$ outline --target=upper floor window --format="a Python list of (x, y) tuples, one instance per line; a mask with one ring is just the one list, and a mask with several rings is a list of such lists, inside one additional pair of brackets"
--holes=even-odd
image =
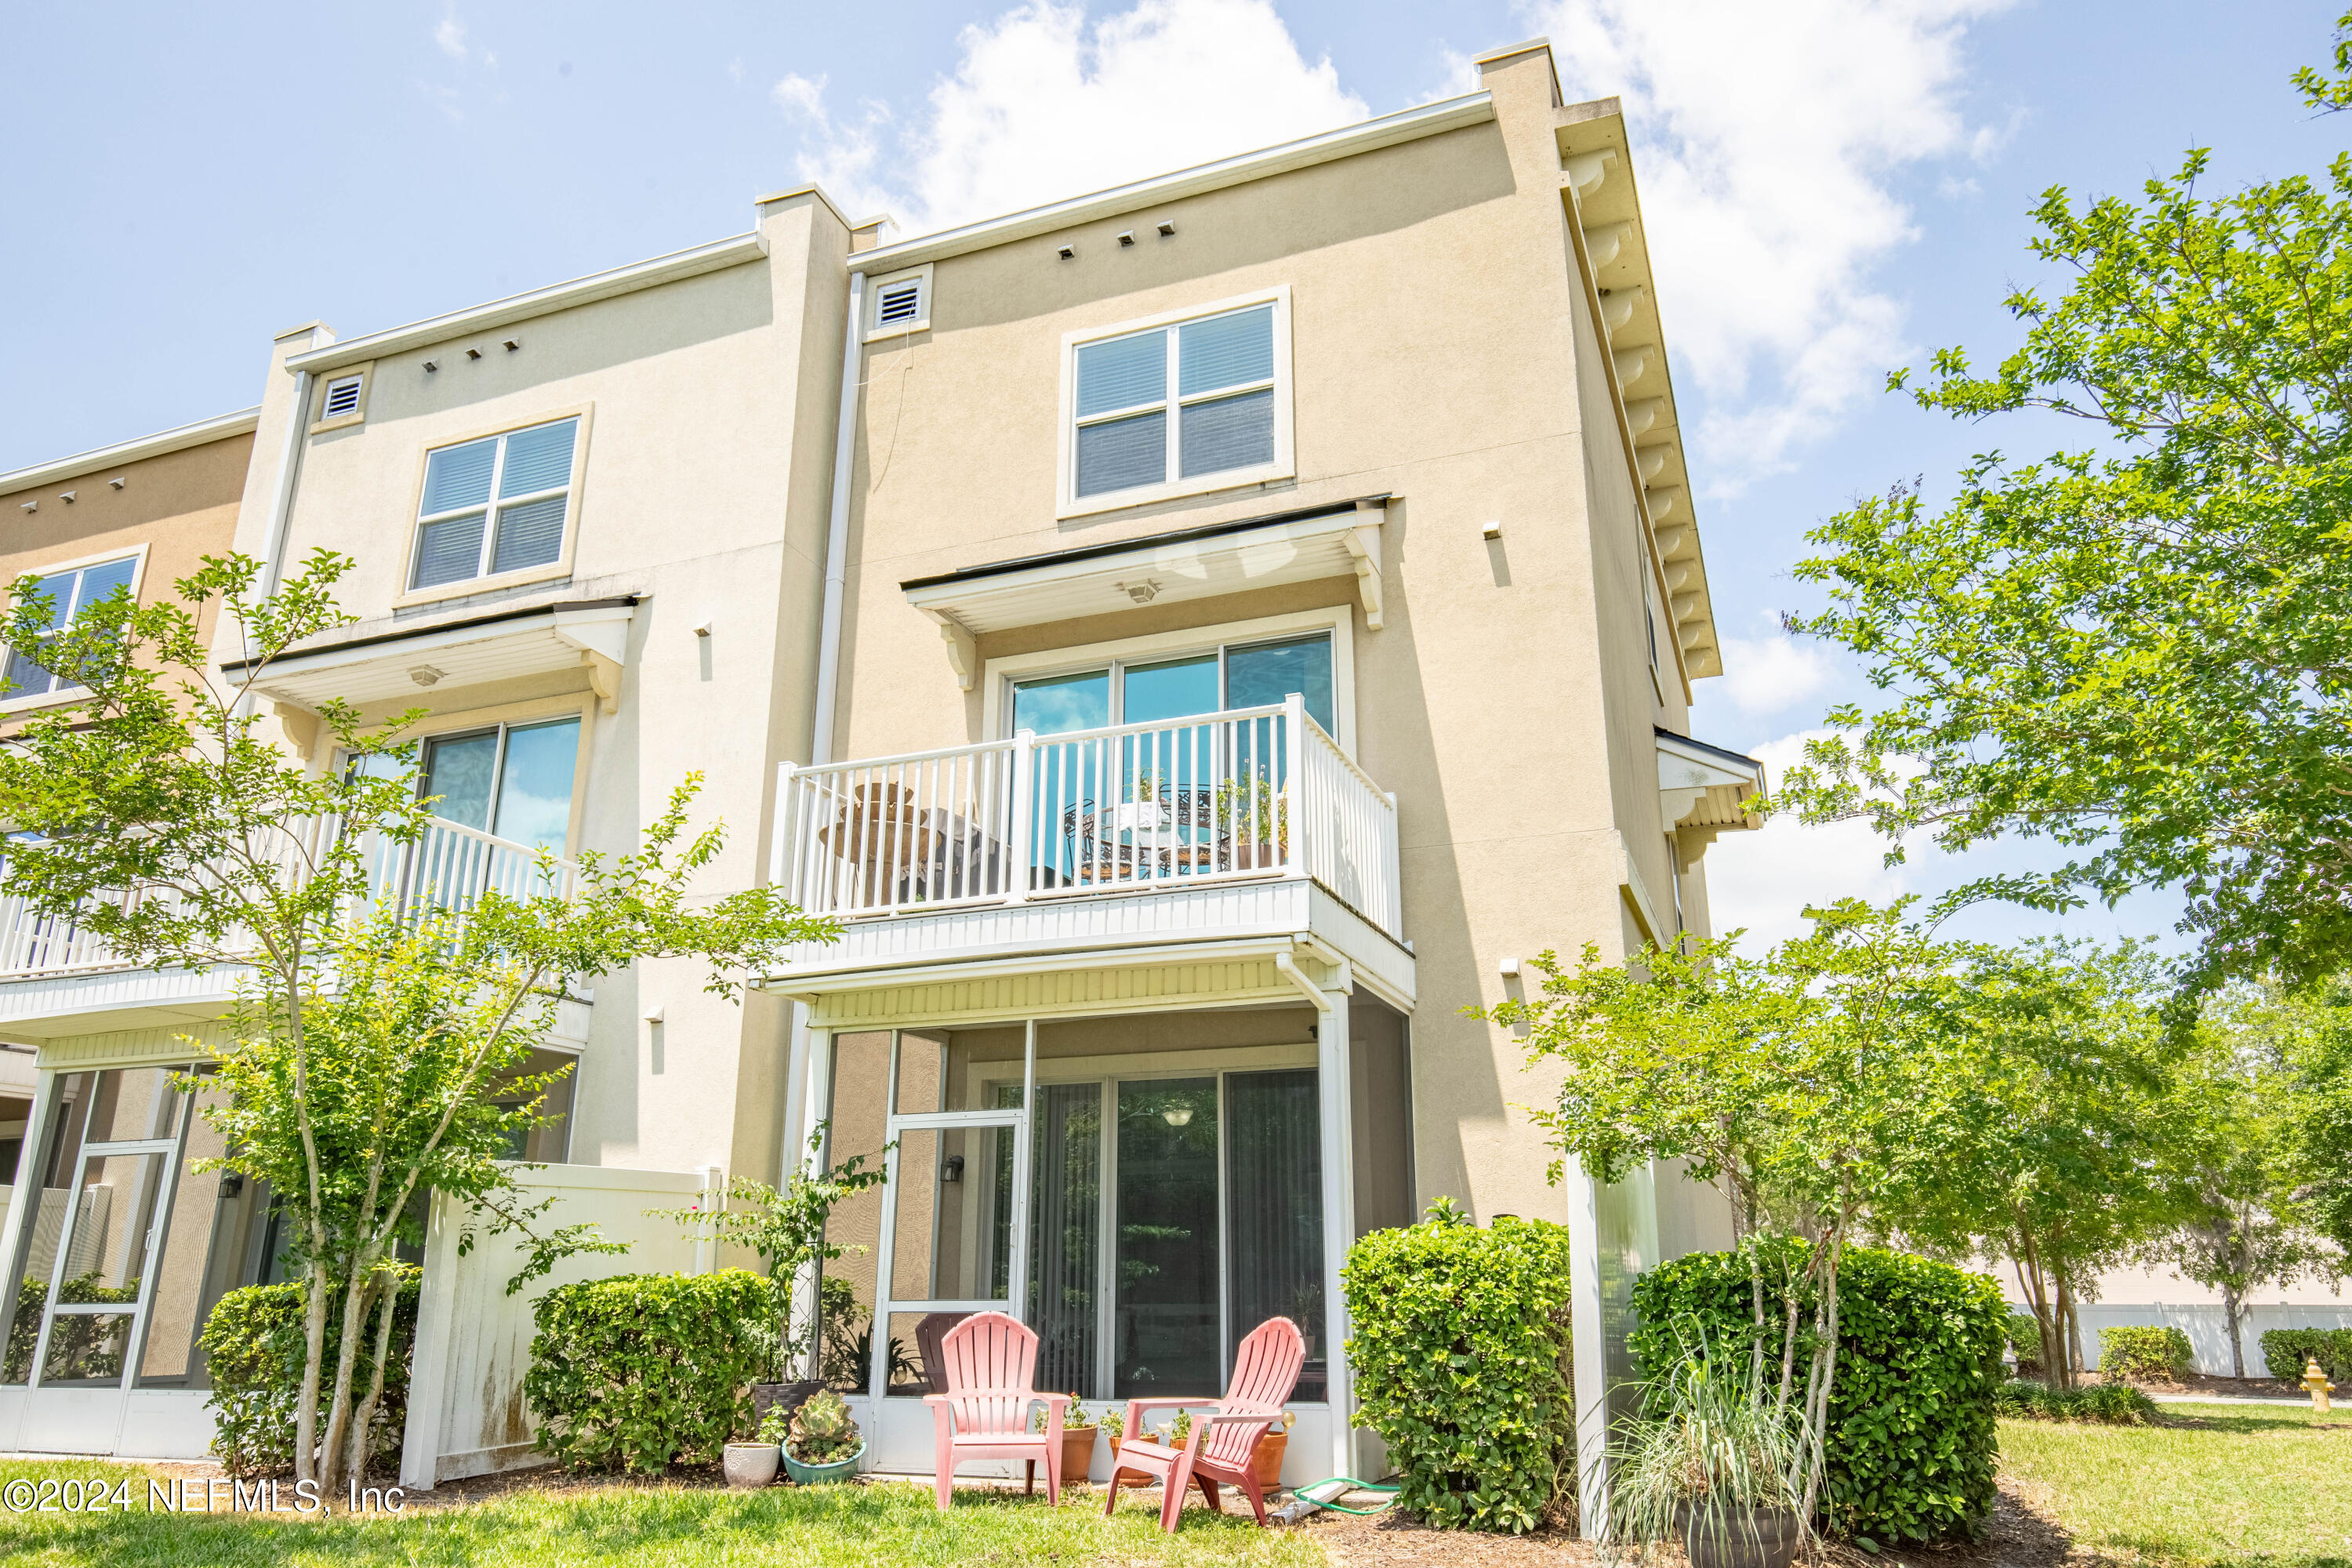
[(1070, 510), (1091, 510), (1272, 478), (1290, 471), (1286, 295), (1181, 320), (1160, 321), (1071, 342), (1065, 497)]
[[(132, 555), (52, 572), (40, 577), (37, 592), (50, 598), (49, 627), (51, 636), (71, 625), (79, 615), (118, 588), (130, 592), (133, 587), (139, 558)], [(44, 696), (70, 687), (20, 652), (10, 653), (4, 690), (0, 690), (0, 700), (10, 700)]]
[(422, 589), (556, 564), (563, 556), (580, 419), (575, 416), (432, 450), (427, 456), (410, 587)]

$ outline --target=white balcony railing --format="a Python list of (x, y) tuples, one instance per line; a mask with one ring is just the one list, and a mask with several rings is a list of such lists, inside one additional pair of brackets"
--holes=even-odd
[(1402, 937), (1395, 805), (1291, 697), (1286, 703), (1045, 736), (1024, 731), (1010, 740), (814, 767), (782, 766), (772, 877), (804, 912), (851, 920), (1275, 877), (1310, 877), (1392, 937)]
[[(376, 896), (406, 910), (435, 905), (465, 913), (487, 889), (518, 898), (551, 890), (567, 897), (573, 889), (577, 868), (561, 861), (552, 884), (541, 872), (535, 848), (436, 817), (415, 843), (404, 843), (380, 832), (370, 832), (359, 848)], [(42, 915), (6, 886), (6, 860), (0, 857), (0, 981), (114, 970), (131, 965), (74, 916)], [(257, 838), (251, 849), (255, 858), (293, 883), (306, 879), (340, 829), (340, 818), (301, 818)], [(167, 889), (134, 889), (119, 897), (135, 900), (176, 897)]]

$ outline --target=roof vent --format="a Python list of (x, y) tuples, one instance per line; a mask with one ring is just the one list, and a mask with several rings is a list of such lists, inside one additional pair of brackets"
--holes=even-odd
[(327, 386), (321, 417), (331, 418), (354, 413), (358, 408), (362, 388), (362, 376), (353, 375), (331, 382)]
[(922, 279), (917, 278), (887, 286), (880, 290), (877, 311), (877, 325), (884, 327), (910, 324), (922, 319)]

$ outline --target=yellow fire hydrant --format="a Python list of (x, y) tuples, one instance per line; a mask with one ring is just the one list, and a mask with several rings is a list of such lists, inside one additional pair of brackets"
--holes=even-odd
[(2315, 1358), (2309, 1358), (2302, 1384), (2311, 1394), (2315, 1410), (2324, 1413), (2331, 1410), (2329, 1395), (2336, 1386), (2327, 1379)]

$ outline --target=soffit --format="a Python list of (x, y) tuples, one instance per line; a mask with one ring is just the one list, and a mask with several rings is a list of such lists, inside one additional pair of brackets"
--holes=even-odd
[(74, 479), (253, 431), (257, 426), (259, 411), (257, 406), (0, 474), (0, 495), (43, 487), (59, 480)]
[[(593, 682), (611, 712), (635, 603), (628, 600), (601, 600), (553, 605), (517, 615), (456, 622), (285, 656), (269, 662), (255, 689), (277, 701), (313, 712), (331, 699), (359, 704), (415, 696), (434, 685), (463, 686), (589, 666)], [(224, 667), (233, 676), (242, 661)]]
[(1623, 116), (1615, 99), (1561, 109), (1555, 134), (1562, 163), (1561, 197), (1570, 221), (1579, 227), (1601, 304), (1610, 376), (1622, 400), (1636, 458), (1635, 484), (1643, 496), (1664, 571), (1667, 616), (1688, 671), (1695, 678), (1721, 673), (1720, 655), (1662, 320)]
[(1385, 497), (1373, 497), (1307, 514), (1226, 524), (986, 565), (901, 584), (909, 603), (933, 618), (973, 635), (1098, 615), (1136, 605), (1206, 598), (1254, 589), (1353, 574), (1365, 581), (1358, 563), (1370, 559), (1373, 609), (1377, 605), (1378, 538)]
[(1747, 813), (1744, 803), (1765, 791), (1766, 777), (1763, 766), (1758, 760), (1660, 729), (1655, 731), (1658, 781), (1664, 819), (1669, 828), (1754, 829), (1763, 826), (1763, 818)]

